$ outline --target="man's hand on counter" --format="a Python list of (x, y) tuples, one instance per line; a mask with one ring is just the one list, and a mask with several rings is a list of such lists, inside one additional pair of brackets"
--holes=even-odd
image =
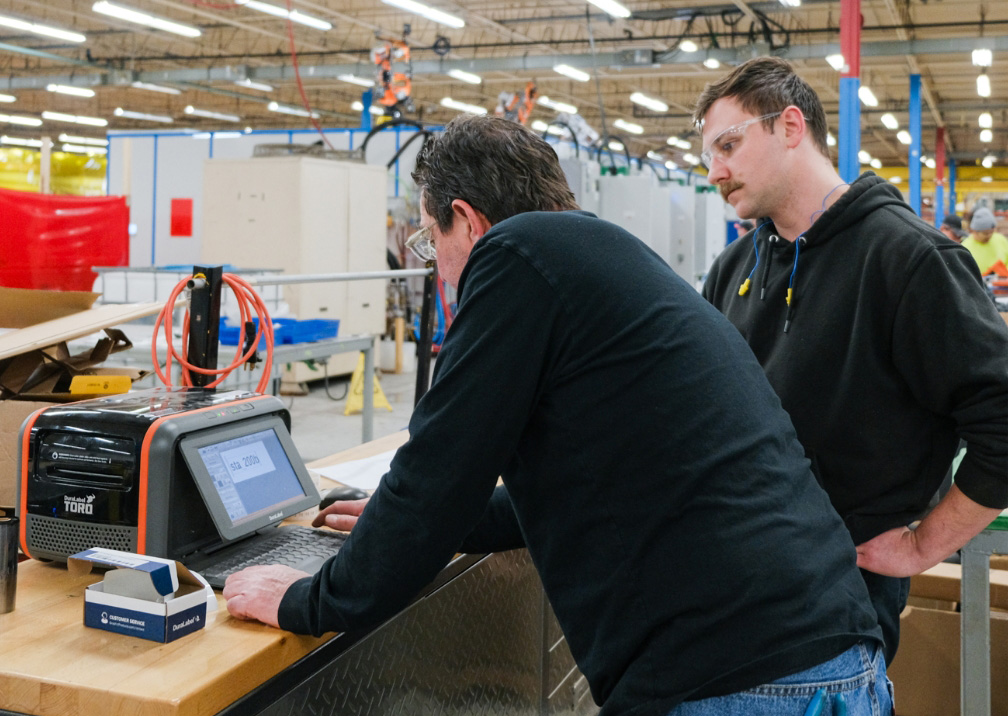
[(335, 530), (349, 532), (357, 522), (358, 518), (365, 508), (369, 498), (354, 500), (338, 500), (319, 512), (312, 522), (313, 527), (327, 526)]
[(229, 613), (236, 618), (246, 620), (256, 620), (278, 628), (278, 612), (280, 603), (285, 593), (291, 584), (310, 575), (304, 572), (282, 565), (251, 566), (227, 577), (223, 591)]

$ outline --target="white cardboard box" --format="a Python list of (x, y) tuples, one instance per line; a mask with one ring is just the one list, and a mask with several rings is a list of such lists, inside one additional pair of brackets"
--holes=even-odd
[(89, 586), (85, 591), (84, 626), (166, 643), (203, 628), (206, 622), (208, 609), (216, 609), (216, 599), (210, 586), (197, 574), (176, 561), (100, 548), (92, 548), (68, 557), (68, 569), (75, 574), (87, 574), (94, 564), (111, 568), (102, 581)]

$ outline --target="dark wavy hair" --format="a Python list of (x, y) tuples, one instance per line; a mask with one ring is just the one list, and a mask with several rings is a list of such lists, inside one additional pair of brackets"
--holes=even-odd
[(427, 141), (417, 156), (415, 168), (411, 176), (423, 194), (424, 209), (436, 222), (440, 231), (449, 231), (453, 222), (452, 200), (462, 199), (484, 215), (492, 225), (517, 214), (533, 211), (560, 211), (578, 208), (553, 148), (541, 138), (520, 124), (502, 118), (470, 115), (457, 117), (448, 123), (441, 135)]
[[(790, 105), (797, 106), (802, 112), (816, 146), (823, 155), (830, 159), (827, 137), (828, 129), (825, 113), (820, 100), (814, 90), (796, 74), (793, 67), (785, 60), (775, 57), (759, 57), (747, 61), (718, 81), (707, 85), (697, 100), (693, 116), (694, 123), (699, 127), (713, 104), (719, 99), (730, 98), (737, 100), (746, 111), (756, 116), (760, 116), (780, 112)], [(772, 133), (774, 118), (762, 122)]]

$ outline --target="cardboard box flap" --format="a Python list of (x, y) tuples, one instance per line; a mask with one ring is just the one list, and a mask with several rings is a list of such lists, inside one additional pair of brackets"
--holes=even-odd
[[(147, 575), (155, 591), (163, 597), (173, 594), (179, 589), (179, 576), (177, 570), (177, 563), (173, 560), (139, 555), (101, 548), (93, 548), (78, 553), (68, 558), (68, 570), (75, 575), (89, 573), (93, 564), (119, 569), (133, 570)], [(199, 584), (183, 566), (189, 582)]]
[(90, 309), (96, 300), (101, 294), (83, 291), (58, 291), (0, 287), (0, 328), (18, 329), (59, 318)]
[(104, 328), (106, 337), (101, 338), (91, 350), (71, 356), (64, 342), (0, 360), (0, 388), (5, 395), (37, 395), (46, 396), (52, 393), (69, 393), (69, 384), (73, 377), (91, 370), (106, 360), (110, 355), (131, 348), (133, 344), (120, 329)]
[[(961, 602), (961, 566), (957, 564), (941, 563), (911, 578), (910, 594), (917, 597), (954, 602)], [(996, 609), (1008, 609), (1008, 571), (993, 569), (990, 572), (990, 606)]]

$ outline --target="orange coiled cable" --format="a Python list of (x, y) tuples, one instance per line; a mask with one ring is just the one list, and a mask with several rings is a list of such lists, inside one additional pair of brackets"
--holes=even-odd
[[(166, 386), (171, 386), (171, 364), (173, 359), (177, 360), (182, 369), (181, 380), (183, 386), (193, 386), (191, 373), (219, 376), (205, 387), (213, 388), (220, 384), (233, 370), (242, 366), (255, 352), (261, 337), (266, 337), (266, 358), (263, 364), (263, 373), (257, 386), (257, 392), (264, 394), (271, 380), (274, 339), (271, 319), (264, 303), (248, 282), (236, 275), (224, 273), (221, 280), (230, 287), (236, 298), (240, 313), (240, 326), (251, 320), (253, 307), (258, 318), (258, 327), (255, 338), (248, 351), (242, 352), (243, 340), (239, 340), (233, 361), (230, 365), (222, 368), (201, 368), (189, 363), (186, 355), (189, 333), (189, 310), (186, 310), (183, 328), (182, 343), (185, 347), (181, 353), (175, 349), (172, 338), (172, 313), (178, 296), (186, 287), (190, 279), (184, 279), (175, 286), (155, 322), (152, 344), (152, 361), (158, 376)], [(167, 347), (167, 355), (163, 373), (157, 357), (157, 343), (159, 330), (163, 323)]]

